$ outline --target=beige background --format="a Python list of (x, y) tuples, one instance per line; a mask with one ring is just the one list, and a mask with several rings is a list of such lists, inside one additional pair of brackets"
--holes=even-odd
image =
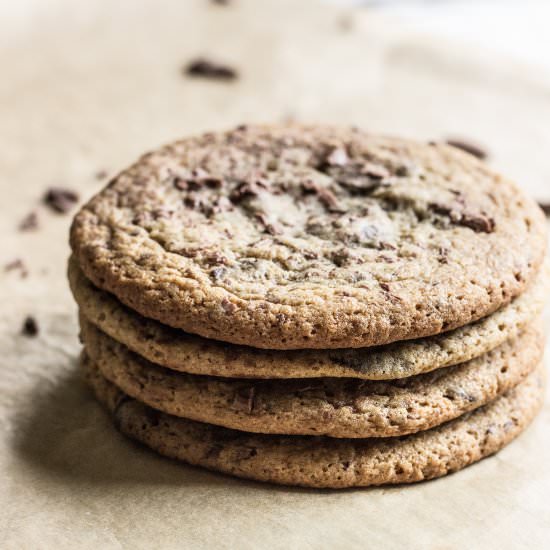
[[(227, 9), (200, 0), (129, 1), (24, 0), (0, 6), (0, 266), (20, 256), (30, 269), (27, 279), (0, 269), (0, 548), (398, 548), (423, 549), (548, 547), (550, 539), (550, 410), (549, 406), (525, 435), (497, 456), (447, 478), (415, 486), (338, 492), (288, 489), (241, 481), (164, 460), (120, 437), (79, 381), (75, 360), (79, 351), (75, 312), (64, 277), (69, 217), (53, 214), (39, 204), (44, 190), (52, 184), (78, 189), (84, 199), (103, 185), (93, 176), (98, 170), (117, 171), (143, 151), (187, 133), (250, 121), (277, 121), (293, 116), (306, 121), (353, 123), (371, 129), (429, 139), (458, 134), (473, 138), (491, 148), (493, 164), (514, 177), (534, 195), (550, 199), (550, 76), (503, 59), (422, 36), (366, 10), (344, 16), (337, 8), (309, 2), (237, 0)], [(201, 53), (235, 64), (243, 77), (230, 84), (185, 79), (180, 66)], [(33, 208), (38, 209), (41, 227), (37, 232), (19, 233), (16, 224)], [(40, 323), (40, 335), (33, 340), (19, 335), (25, 314), (33, 314)]]

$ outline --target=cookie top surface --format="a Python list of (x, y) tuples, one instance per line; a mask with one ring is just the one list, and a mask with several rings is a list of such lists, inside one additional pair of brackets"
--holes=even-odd
[(104, 378), (85, 355), (83, 361), (86, 378), (96, 396), (110, 411), (119, 430), (165, 456), (240, 477), (288, 485), (335, 488), (416, 482), (441, 476), (461, 469), (496, 452), (522, 432), (540, 409), (544, 393), (544, 368), (539, 368), (517, 387), (484, 407), (435, 428), (404, 437), (376, 439), (336, 439), (312, 436), (284, 436), (247, 433), (176, 417), (157, 411), (129, 397)]
[(85, 277), (72, 257), (69, 266), (69, 281), (75, 299), (79, 306), (81, 315), (111, 337), (152, 362), (178, 371), (206, 375), (243, 378), (298, 378), (339, 377), (378, 380), (402, 378), (467, 361), (483, 354), (514, 337), (540, 314), (547, 297), (550, 280), (548, 265), (528, 288), (511, 303), (489, 316), (469, 325), (426, 338), (397, 342), (380, 347), (333, 350), (265, 350), (210, 340), (172, 328), (138, 314), (125, 306), (111, 294), (96, 287)]
[(82, 208), (75, 218), (71, 231), (71, 246), (84, 272), (96, 285), (115, 294), (121, 301), (145, 316), (205, 337), (263, 348), (280, 349), (362, 347), (439, 333), (471, 322), (494, 311), (522, 292), (541, 264), (545, 248), (545, 223), (540, 209), (515, 186), (471, 156), (449, 146), (425, 144), (371, 135), (352, 128), (255, 126), (185, 139), (143, 156)]
[(249, 432), (281, 434), (320, 435), (342, 438), (357, 438), (398, 436), (428, 429), (482, 406), (518, 384), (535, 368), (542, 358), (543, 340), (542, 330), (531, 328), (515, 339), (480, 357), (460, 365), (405, 379), (380, 382), (331, 378), (284, 380), (244, 380), (182, 374), (154, 365), (135, 354), (88, 323), (82, 322), (81, 333), (86, 352), (105, 377), (130, 396), (154, 408), (173, 415)]

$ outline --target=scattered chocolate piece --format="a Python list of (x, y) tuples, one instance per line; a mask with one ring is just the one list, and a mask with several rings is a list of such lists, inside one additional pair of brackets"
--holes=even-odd
[(99, 181), (106, 179), (108, 175), (108, 172), (105, 170), (103, 169), (99, 169), (94, 175), (95, 179)]
[(53, 210), (59, 213), (67, 213), (75, 204), (79, 199), (79, 195), (75, 192), (66, 188), (56, 187), (51, 187), (45, 194), (42, 201)]
[(38, 216), (36, 212), (32, 211), (26, 216), (22, 219), (18, 227), (20, 231), (30, 231), (38, 229)]
[(211, 0), (212, 3), (218, 5), (223, 6), (227, 6), (230, 4), (230, 0)]
[(383, 291), (384, 290), (386, 292), (390, 292), (390, 288), (389, 284), (384, 282), (380, 282), (379, 284)]
[(27, 316), (24, 321), (21, 331), (24, 336), (30, 337), (34, 337), (38, 334), (39, 330), (38, 324), (35, 318), (31, 316)]
[(26, 266), (22, 259), (16, 257), (16, 259), (8, 263), (4, 266), (4, 271), (8, 272), (10, 271), (19, 270), (21, 278), (26, 278), (28, 275), (28, 271)]
[(474, 156), (479, 159), (483, 160), (488, 157), (488, 152), (484, 148), (479, 145), (463, 139), (447, 139), (446, 142), (447, 144), (464, 151)]
[(189, 76), (196, 77), (200, 77), (212, 79), (229, 81), (230, 80), (234, 80), (238, 77), (238, 73), (234, 68), (203, 58), (199, 58), (189, 63), (184, 69), (184, 73)]
[(550, 203), (548, 202), (539, 202), (538, 204), (539, 206), (543, 211), (546, 216), (550, 217)]

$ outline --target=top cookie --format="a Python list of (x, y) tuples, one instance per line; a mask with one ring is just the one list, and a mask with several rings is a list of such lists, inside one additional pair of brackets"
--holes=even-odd
[(523, 291), (536, 274), (545, 252), (545, 223), (540, 209), (517, 188), (470, 155), (445, 145), (429, 145), (368, 134), (353, 128), (246, 126), (224, 133), (209, 133), (177, 142), (145, 156), (117, 177), (78, 212), (71, 230), (71, 246), (85, 274), (99, 287), (109, 291), (142, 315), (205, 337), (262, 348), (284, 349), (362, 347), (435, 334), (470, 323), (498, 309)]

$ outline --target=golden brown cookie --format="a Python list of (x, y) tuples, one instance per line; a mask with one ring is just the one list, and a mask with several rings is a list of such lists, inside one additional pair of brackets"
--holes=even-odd
[(484, 405), (520, 383), (540, 362), (544, 345), (542, 331), (530, 328), (513, 341), (508, 342), (480, 357), (463, 364), (410, 378), (383, 382), (328, 378), (298, 380), (241, 380), (183, 374), (153, 365), (101, 332), (85, 320), (82, 324), (81, 334), (87, 354), (103, 375), (128, 395), (156, 409), (172, 415), (249, 432), (280, 434), (321, 435), (343, 438), (358, 438), (398, 436), (428, 429)]
[(541, 313), (548, 292), (549, 282), (548, 269), (543, 270), (533, 285), (511, 303), (490, 316), (458, 329), (423, 339), (404, 341), (377, 348), (360, 348), (344, 350), (263, 350), (205, 339), (167, 326), (131, 311), (111, 294), (97, 288), (85, 277), (72, 257), (69, 266), (69, 280), (73, 294), (83, 316), (113, 338), (154, 363), (179, 371), (206, 375), (243, 378), (281, 378), (342, 377), (380, 380), (402, 378), (467, 361), (483, 354), (515, 336)]
[(209, 133), (185, 139), (148, 154), (118, 176), (78, 212), (71, 229), (71, 246), (80, 266), (91, 282), (117, 296), (123, 303), (147, 317), (201, 336), (254, 347), (283, 349), (364, 347), (435, 334), (473, 322), (503, 307), (526, 288), (540, 267), (546, 246), (546, 225), (539, 207), (516, 186), (473, 157), (452, 147), (377, 136), (352, 128), (285, 126), (244, 126), (225, 133)]
[(311, 436), (283, 436), (251, 434), (180, 418), (156, 411), (127, 396), (102, 376), (94, 365), (84, 355), (83, 360), (87, 380), (98, 399), (107, 407), (120, 431), (165, 456), (240, 477), (281, 484), (323, 488), (338, 488), (415, 482), (438, 477), (457, 471), (498, 451), (516, 437), (527, 427), (541, 407), (544, 390), (544, 372), (542, 367), (529, 376), (522, 384), (484, 407), (430, 430), (403, 437), (378, 439), (339, 439)]

